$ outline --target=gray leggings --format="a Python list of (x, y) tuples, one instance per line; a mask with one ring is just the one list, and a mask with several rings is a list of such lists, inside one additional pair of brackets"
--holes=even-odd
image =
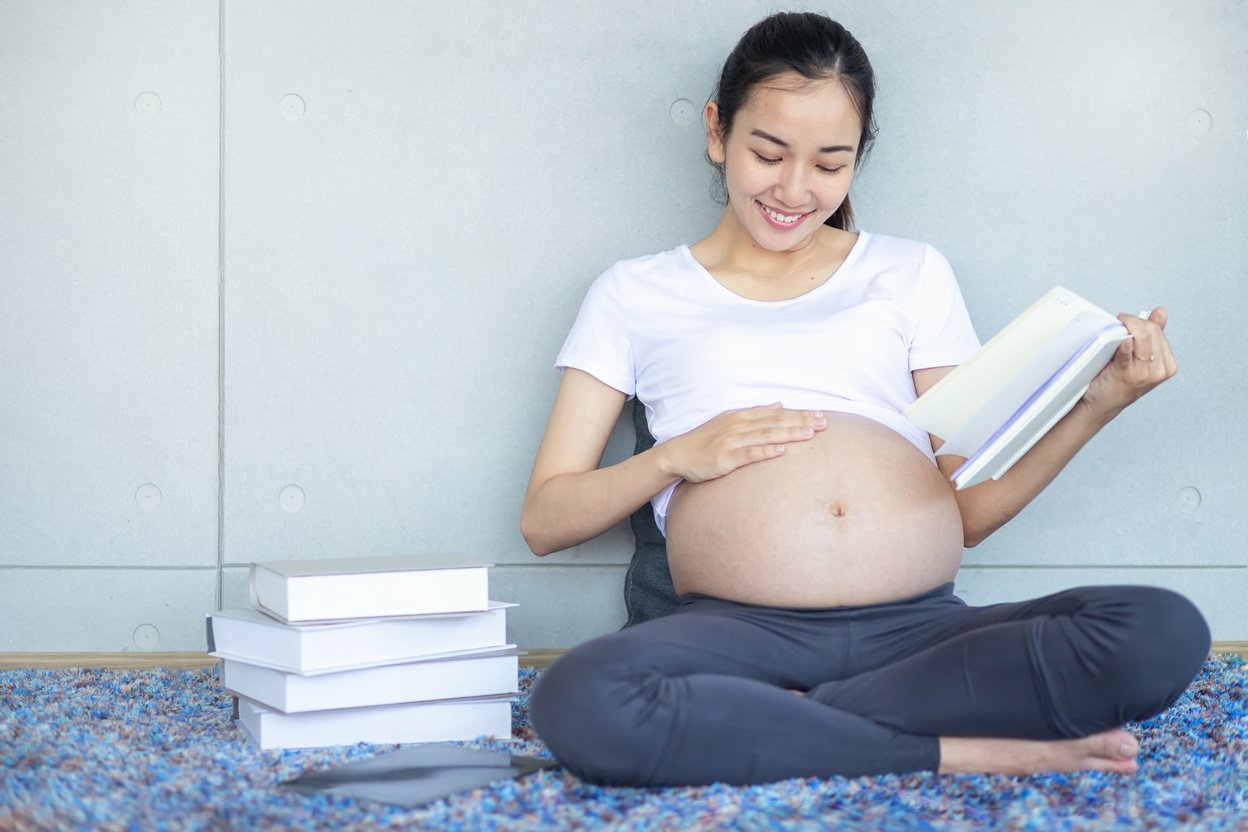
[(793, 777), (866, 775), (938, 770), (940, 735), (1051, 739), (1079, 737), (1153, 716), (1173, 704), (1199, 670), (1210, 648), (1210, 632), (1200, 612), (1185, 597), (1167, 590), (1141, 586), (1080, 587), (1029, 601), (971, 607), (954, 595), (951, 582), (914, 598), (882, 605), (796, 610), (747, 605), (703, 596), (686, 596), (675, 613), (584, 643), (545, 670), (531, 695), (530, 712), (534, 728), (559, 760), (582, 779), (601, 784), (640, 786), (762, 783)]

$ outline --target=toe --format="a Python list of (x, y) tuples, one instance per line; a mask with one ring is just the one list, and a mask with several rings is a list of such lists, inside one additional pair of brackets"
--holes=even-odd
[(1133, 735), (1123, 730), (1118, 730), (1115, 737), (1116, 745), (1114, 756), (1128, 759), (1133, 758), (1139, 753), (1139, 744)]

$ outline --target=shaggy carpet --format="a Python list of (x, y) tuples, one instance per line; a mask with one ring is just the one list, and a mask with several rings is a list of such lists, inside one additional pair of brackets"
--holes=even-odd
[[(358, 800), (296, 793), (277, 784), (302, 773), (392, 750), (397, 746), (360, 746), (296, 751), (256, 751), (230, 721), (230, 699), (218, 688), (216, 671), (21, 670), (0, 672), (0, 830), (295, 829), (351, 829), (526, 830), (538, 828), (599, 829), (762, 829), (1035, 830), (1164, 829), (1248, 830), (1248, 665), (1240, 658), (1214, 655), (1176, 706), (1146, 723), (1130, 725), (1141, 741), (1141, 770), (1132, 777), (1091, 772), (1020, 777), (918, 775), (791, 780), (765, 786), (652, 789), (600, 788), (583, 784), (559, 767), (411, 810)], [(529, 727), (526, 695), (538, 672), (525, 669), (514, 713), (516, 744), (478, 742), (467, 745), (535, 756), (550, 756)]]

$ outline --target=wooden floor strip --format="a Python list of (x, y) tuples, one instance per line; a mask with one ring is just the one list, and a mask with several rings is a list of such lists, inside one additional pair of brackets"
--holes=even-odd
[[(213, 666), (218, 660), (202, 652), (17, 652), (0, 653), (0, 670), (27, 668), (72, 668), (79, 667), (123, 669), (180, 668), (200, 668)], [(520, 666), (545, 668), (566, 651), (562, 649), (539, 648), (526, 650), (520, 658)], [(1235, 654), (1248, 659), (1248, 641), (1225, 641), (1212, 644), (1215, 653)]]
[[(99, 668), (122, 669), (185, 668), (202, 668), (214, 666), (219, 660), (202, 652), (117, 652), (113, 653), (95, 652), (0, 652), (0, 670), (27, 668)], [(525, 655), (520, 655), (520, 665), (528, 667), (546, 667), (565, 651), (556, 649), (536, 649), (525, 651)]]

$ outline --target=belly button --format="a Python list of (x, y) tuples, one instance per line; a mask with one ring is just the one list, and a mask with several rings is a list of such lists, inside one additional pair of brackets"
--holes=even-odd
[(841, 518), (845, 516), (846, 512), (842, 505), (839, 503), (832, 503), (828, 509), (828, 513), (835, 518)]

